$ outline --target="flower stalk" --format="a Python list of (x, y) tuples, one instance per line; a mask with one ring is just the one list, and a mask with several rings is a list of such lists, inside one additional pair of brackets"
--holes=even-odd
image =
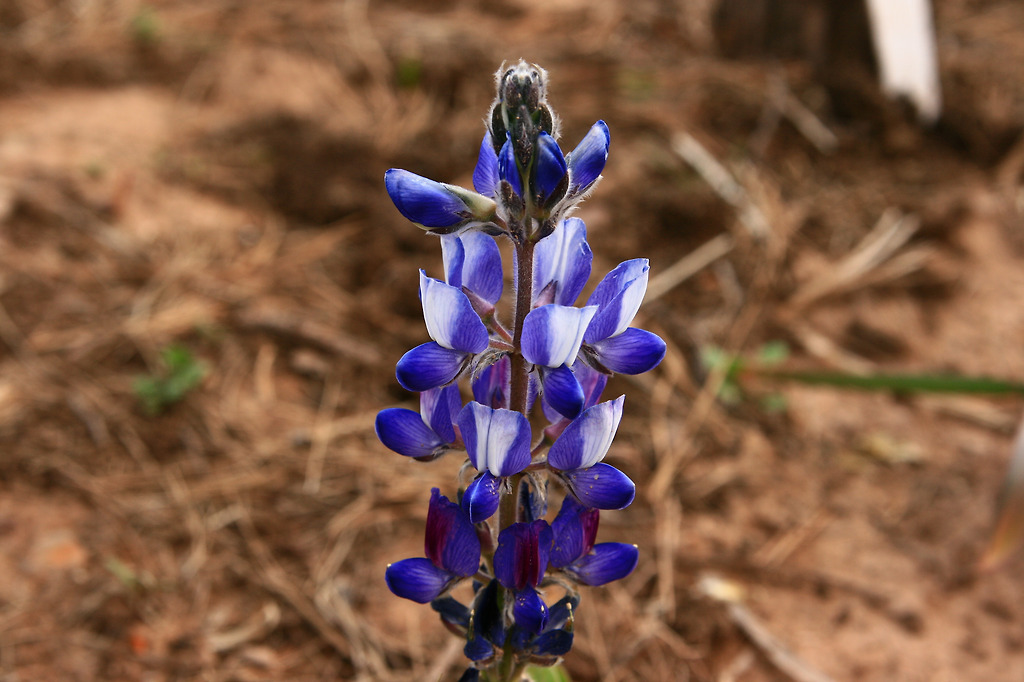
[[(601, 394), (612, 372), (638, 374), (654, 368), (665, 354), (665, 343), (652, 333), (630, 327), (647, 287), (647, 259), (627, 260), (603, 278), (583, 307), (575, 306), (590, 274), (592, 256), (582, 219), (567, 217), (598, 182), (607, 159), (610, 137), (604, 121), (598, 121), (574, 150), (565, 156), (557, 142), (559, 122), (546, 100), (547, 74), (540, 67), (522, 62), (498, 70), (497, 91), (473, 176), (474, 192), (392, 168), (385, 175), (386, 189), (402, 215), (442, 241), (443, 280), (420, 273), (420, 297), (430, 341), (405, 353), (395, 368), (401, 386), (420, 393), (420, 412), (394, 407), (380, 411), (375, 426), (380, 442), (397, 453), (425, 463), (454, 450), (465, 450), (468, 469), (478, 473), (451, 499), (432, 489), (423, 557), (390, 563), (384, 577), (397, 596), (432, 605), (448, 629), (464, 638), (464, 653), (471, 662), (459, 682), (520, 680), (530, 666), (554, 666), (571, 650), (580, 585), (598, 586), (625, 577), (637, 566), (638, 547), (623, 543), (595, 543), (600, 509), (623, 509), (635, 498), (635, 485), (623, 472), (604, 462), (621, 419), (624, 397), (601, 402)], [(496, 239), (510, 239), (514, 252), (511, 331), (501, 324), (496, 308), (506, 280)], [(472, 584), (469, 601), (457, 600), (452, 593), (463, 583)], [(547, 521), (549, 504), (562, 498), (555, 519)]]

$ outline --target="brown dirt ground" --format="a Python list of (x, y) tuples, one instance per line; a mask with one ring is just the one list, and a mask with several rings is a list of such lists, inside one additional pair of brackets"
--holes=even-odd
[[(390, 596), (381, 579), (386, 562), (420, 553), (428, 489), (453, 486), (456, 458), (420, 467), (377, 444), (371, 425), (377, 409), (410, 401), (394, 381), (393, 362), (425, 337), (415, 292), (417, 268), (439, 269), (438, 245), (402, 220), (383, 193), (382, 173), (393, 165), (447, 181), (468, 183), (495, 70), (503, 59), (529, 58), (552, 72), (551, 96), (570, 142), (603, 117), (614, 135), (605, 181), (584, 208), (600, 273), (626, 257), (650, 256), (654, 278), (711, 239), (729, 251), (644, 306), (641, 323), (666, 337), (670, 355), (653, 375), (612, 384), (628, 394), (626, 417), (610, 457), (638, 482), (637, 503), (604, 519), (602, 539), (637, 542), (643, 559), (623, 583), (586, 593), (568, 666), (575, 680), (773, 681), (791, 679), (937, 681), (1024, 680), (1023, 558), (992, 574), (977, 573), (1021, 400), (849, 393), (828, 388), (778, 387), (789, 406), (783, 414), (714, 402), (715, 382), (693, 369), (696, 350), (711, 343), (746, 353), (775, 338), (790, 343), (793, 366), (847, 370), (944, 371), (1024, 378), (1024, 237), (1021, 232), (1024, 8), (1014, 0), (937, 0), (946, 117), (927, 131), (873, 90), (869, 66), (813, 30), (796, 48), (740, 40), (739, 59), (725, 58), (735, 26), (713, 21), (711, 0), (386, 2), (295, 0), (122, 3), (4, 0), (0, 13), (0, 680), (453, 680), (462, 654), (429, 610)], [(160, 351), (174, 342), (190, 348), (210, 369), (202, 386), (160, 417), (143, 415), (132, 388), (135, 377), (159, 369)], [(769, 229), (755, 238), (740, 217), (671, 147), (686, 132), (728, 167)], [(841, 266), (890, 209), (919, 227), (887, 257), (845, 278)], [(822, 149), (798, 128), (786, 102), (796, 102), (838, 137), (835, 150)], [(710, 575), (744, 591), (739, 607), (708, 597)], [(776, 661), (782, 649), (794, 654), (799, 671)]]

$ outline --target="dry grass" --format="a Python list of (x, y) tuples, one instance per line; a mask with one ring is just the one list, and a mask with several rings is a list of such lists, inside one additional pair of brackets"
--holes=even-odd
[[(468, 182), (496, 64), (519, 55), (542, 62), (554, 76), (551, 96), (573, 141), (599, 116), (609, 121), (614, 139), (607, 177), (584, 209), (600, 273), (624, 258), (651, 255), (654, 292), (638, 323), (666, 337), (670, 351), (658, 373), (611, 386), (630, 397), (612, 457), (639, 485), (636, 505), (603, 517), (602, 538), (639, 543), (642, 562), (629, 580), (586, 594), (568, 667), (576, 680), (785, 680), (769, 640), (835, 679), (1020, 679), (1020, 584), (1003, 574), (976, 583), (969, 567), (988, 527), (989, 495), (1001, 477), (1007, 405), (976, 410), (808, 389), (787, 391), (789, 415), (768, 416), (751, 404), (727, 409), (715, 400), (721, 376), (705, 376), (694, 360), (705, 344), (744, 352), (773, 337), (790, 341), (799, 362), (858, 369), (905, 366), (1020, 375), (1019, 248), (1019, 152), (987, 172), (993, 141), (1024, 113), (1024, 99), (1011, 88), (980, 102), (966, 124), (930, 135), (911, 126), (895, 107), (859, 118), (834, 115), (806, 62), (769, 66), (715, 57), (708, 3), (474, 3), (416, 8), (404, 3), (43, 3), (19, 0), (2, 6), (14, 18), (0, 60), (0, 410), (0, 680), (396, 680), (450, 679), (462, 663), (458, 646), (426, 609), (392, 598), (381, 580), (386, 562), (419, 554), (430, 486), (451, 487), (459, 463), (452, 458), (422, 467), (385, 451), (372, 432), (377, 409), (410, 401), (393, 380), (393, 361), (424, 337), (415, 292), (416, 269), (439, 269), (437, 244), (401, 222), (380, 187), (383, 169), (398, 165), (447, 181)], [(1009, 63), (1023, 25), (1012, 2), (949, 2), (939, 5), (964, 41), (943, 58), (959, 92), (989, 92), (988, 65)], [(203, 385), (157, 418), (143, 415), (132, 387), (136, 376), (159, 371), (160, 352), (182, 343), (210, 368)], [(862, 436), (894, 433), (928, 453), (918, 464), (882, 464), (864, 455)], [(710, 571), (748, 588), (742, 613), (696, 588)], [(414, 87), (394, 86), (397, 66), (423, 69)], [(702, 150), (681, 159), (670, 144), (684, 134)], [(154, 39), (140, 35), (139, 16), (153, 20)], [(878, 221), (896, 206), (905, 222)]]

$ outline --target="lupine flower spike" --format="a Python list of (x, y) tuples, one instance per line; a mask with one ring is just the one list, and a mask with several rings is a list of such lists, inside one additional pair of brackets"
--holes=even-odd
[[(623, 414), (625, 397), (602, 401), (601, 395), (611, 373), (640, 374), (659, 365), (667, 346), (656, 334), (632, 326), (647, 288), (649, 264), (643, 257), (624, 262), (604, 276), (582, 307), (576, 304), (590, 277), (593, 258), (583, 220), (570, 215), (599, 182), (608, 157), (610, 134), (605, 121), (598, 121), (568, 154), (559, 145), (559, 120), (547, 102), (547, 73), (538, 66), (520, 62), (497, 71), (497, 96), (489, 113), (470, 190), (393, 168), (385, 174), (385, 188), (401, 214), (441, 241), (442, 267), (438, 277), (419, 272), (419, 294), (428, 341), (407, 352), (396, 364), (396, 378), (404, 388), (419, 393), (419, 411), (391, 407), (378, 413), (375, 432), (386, 447), (418, 462), (430, 461), (452, 451), (466, 451), (454, 498), (432, 489), (428, 510), (424, 558), (405, 558), (386, 567), (385, 582), (395, 595), (433, 607), (447, 628), (463, 639), (468, 664), (460, 681), (506, 682), (523, 679), (532, 666), (555, 666), (572, 648), (581, 586), (599, 586), (629, 576), (640, 558), (636, 545), (596, 541), (600, 510), (620, 510), (634, 501), (635, 485), (625, 473), (606, 461)], [(497, 240), (512, 242), (512, 276), (506, 276)], [(513, 282), (510, 307), (499, 306), (507, 281)], [(549, 496), (562, 501), (558, 514), (548, 521)]]

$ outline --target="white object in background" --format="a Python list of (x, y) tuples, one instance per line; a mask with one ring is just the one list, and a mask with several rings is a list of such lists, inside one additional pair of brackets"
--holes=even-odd
[(872, 37), (879, 67), (883, 91), (890, 96), (905, 96), (914, 104), (921, 119), (930, 123), (937, 120), (941, 112), (941, 92), (938, 71), (937, 49), (930, 0), (867, 0)]

